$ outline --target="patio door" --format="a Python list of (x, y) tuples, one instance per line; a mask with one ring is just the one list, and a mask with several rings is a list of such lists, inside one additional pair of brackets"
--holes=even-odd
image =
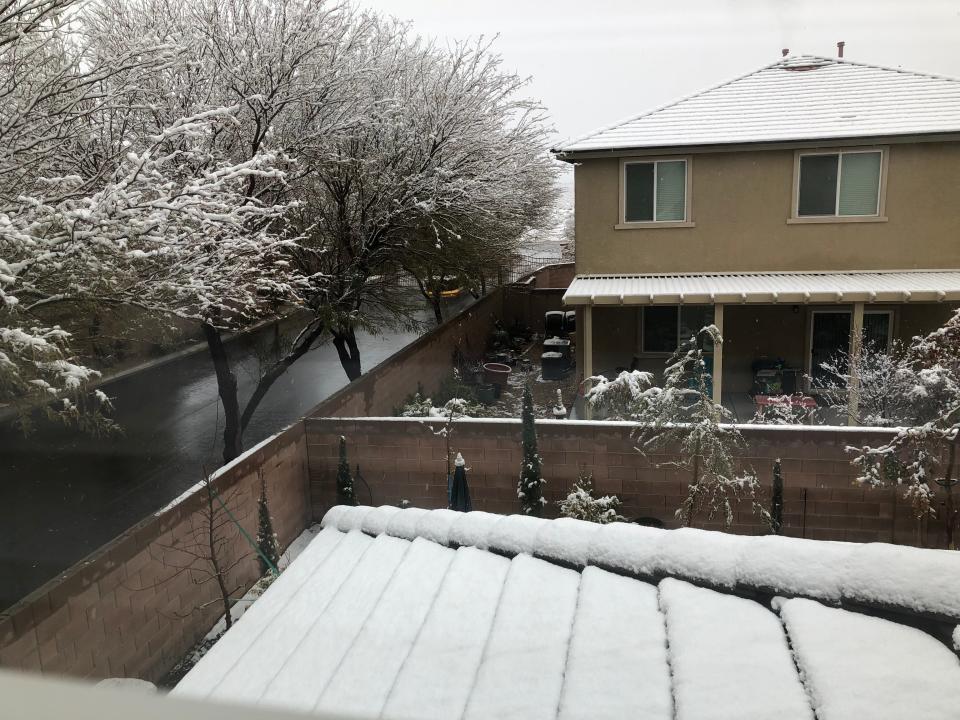
[[(809, 373), (817, 386), (817, 381), (830, 380), (839, 381), (838, 377), (822, 368), (822, 363), (834, 361), (840, 373), (847, 373), (845, 355), (849, 350), (852, 321), (852, 312), (847, 310), (814, 310), (812, 316)], [(886, 352), (890, 349), (892, 334), (892, 312), (888, 310), (864, 312), (863, 329), (864, 345), (878, 351)]]
[(840, 382), (839, 378), (822, 367), (823, 363), (836, 360), (839, 372), (846, 373), (846, 364), (839, 353), (849, 351), (852, 317), (852, 312), (848, 310), (832, 310), (824, 311), (814, 310), (812, 316), (809, 373), (815, 386), (827, 381)]

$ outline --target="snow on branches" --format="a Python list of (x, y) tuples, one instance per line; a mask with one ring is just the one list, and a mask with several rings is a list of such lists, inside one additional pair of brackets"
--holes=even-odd
[(847, 447), (859, 472), (858, 481), (869, 486), (901, 486), (918, 519), (937, 514), (937, 487), (944, 491), (942, 512), (947, 546), (953, 549), (959, 519), (954, 494), (960, 472), (960, 371), (960, 311), (957, 311), (942, 327), (924, 337), (914, 338), (899, 365), (898, 378), (904, 396), (898, 401), (903, 407), (899, 428), (893, 439), (875, 446)]
[(567, 497), (558, 503), (561, 516), (602, 524), (626, 520), (618, 512), (621, 502), (615, 495), (594, 497), (592, 475), (581, 473)]
[(657, 452), (668, 452), (679, 459), (660, 463), (658, 467), (671, 467), (689, 474), (687, 495), (675, 514), (684, 525), (691, 526), (699, 513), (706, 512), (709, 520), (719, 514), (728, 527), (734, 521), (733, 505), (741, 501), (750, 502), (755, 513), (765, 518), (766, 512), (756, 500), (760, 482), (753, 470), (738, 470), (736, 456), (745, 446), (739, 430), (729, 424), (732, 418), (728, 410), (713, 402), (711, 381), (702, 346), (708, 342), (718, 345), (723, 341), (716, 327), (711, 324), (681, 344), (667, 363), (662, 387), (654, 386), (651, 373), (623, 372), (613, 381), (598, 375), (589, 379), (593, 386), (586, 396), (587, 401), (596, 409), (609, 409), (614, 416), (636, 422), (635, 436), (638, 451), (645, 455)]

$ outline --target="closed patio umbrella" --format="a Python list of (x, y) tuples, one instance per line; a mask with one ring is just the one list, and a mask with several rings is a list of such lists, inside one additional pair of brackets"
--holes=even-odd
[(458, 452), (455, 462), (455, 468), (450, 487), (449, 500), (449, 505), (450, 509), (463, 512), (471, 512), (472, 506), (466, 475), (465, 462), (461, 454)]

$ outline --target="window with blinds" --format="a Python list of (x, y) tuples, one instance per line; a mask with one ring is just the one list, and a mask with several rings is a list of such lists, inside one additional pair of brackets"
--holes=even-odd
[(865, 151), (843, 151), (835, 153), (804, 154), (800, 156), (799, 183), (797, 198), (797, 217), (834, 216), (842, 217), (875, 216), (879, 215), (879, 204), (882, 167), (882, 150)]
[(630, 162), (624, 164), (624, 222), (682, 222), (686, 220), (686, 210), (687, 160), (661, 160), (646, 162)]

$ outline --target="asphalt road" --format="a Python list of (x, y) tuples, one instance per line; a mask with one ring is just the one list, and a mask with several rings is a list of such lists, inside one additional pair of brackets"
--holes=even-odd
[[(115, 417), (125, 430), (122, 438), (100, 441), (63, 428), (46, 426), (27, 438), (8, 427), (0, 428), (0, 608), (7, 607), (174, 498), (201, 479), (204, 464), (210, 471), (221, 464), (222, 417), (213, 369), (205, 351), (107, 383), (102, 389), (114, 400)], [(261, 404), (243, 437), (247, 448), (295, 421), (348, 382), (333, 346), (328, 340), (305, 355), (273, 386)], [(256, 380), (260, 356), (271, 349), (276, 333), (273, 326), (231, 342), (228, 350), (238, 376), (243, 404)], [(378, 335), (358, 334), (363, 369), (368, 370), (417, 338), (416, 331)], [(459, 300), (451, 311), (460, 311), (470, 300)], [(422, 319), (430, 324), (433, 313), (424, 308)], [(295, 332), (295, 328), (281, 326), (281, 332)]]

